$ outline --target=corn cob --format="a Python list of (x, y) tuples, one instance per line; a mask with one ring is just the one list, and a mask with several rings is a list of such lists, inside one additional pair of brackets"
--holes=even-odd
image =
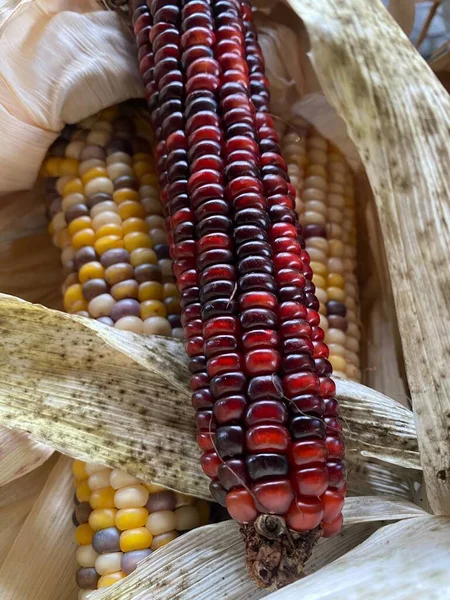
[(316, 287), (316, 295), (320, 303), (321, 325), (325, 332), (325, 339), (330, 351), (329, 358), (335, 375), (360, 381), (359, 360), (359, 342), (360, 338), (357, 300), (356, 265), (356, 223), (354, 207), (354, 185), (350, 169), (342, 155), (311, 127), (302, 120), (293, 124), (295, 131), (288, 132), (283, 138), (282, 146), (288, 165), (289, 174), (295, 176), (293, 181), (297, 194), (296, 209), (304, 229), (306, 248), (310, 256), (314, 274), (313, 281)]
[[(182, 317), (191, 374), (192, 401), (195, 408), (202, 467), (211, 480), (211, 493), (243, 527), (250, 572), (259, 584), (280, 586), (296, 578), (318, 535), (334, 535), (340, 531), (345, 490), (341, 429), (324, 332), (319, 326), (320, 318), (310, 260), (294, 208), (295, 190), (290, 182), (268, 108), (269, 94), (261, 50), (258, 44), (250, 5), (244, 0), (150, 0), (133, 0), (130, 5), (142, 76), (157, 142), (156, 157), (174, 272), (181, 297)], [(279, 557), (271, 563), (265, 556)]]
[[(107, 325), (137, 333), (182, 336), (179, 299), (171, 269), (165, 227), (150, 148), (147, 141), (135, 136), (135, 125), (123, 109), (111, 108), (75, 127), (67, 128), (63, 136), (52, 146), (41, 173), (46, 177), (49, 228), (55, 243), (62, 251), (61, 257), (66, 277), (63, 287), (65, 309), (71, 313), (94, 318)], [(139, 480), (119, 470), (74, 460), (75, 506), (73, 517), (76, 530), (79, 599), (84, 599), (90, 590), (111, 585), (134, 570), (138, 562), (185, 531), (209, 522), (208, 503)]]

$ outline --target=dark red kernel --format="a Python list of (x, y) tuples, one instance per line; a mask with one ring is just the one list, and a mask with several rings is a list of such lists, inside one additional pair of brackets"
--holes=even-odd
[(289, 461), (296, 466), (302, 466), (317, 463), (324, 463), (327, 457), (327, 447), (325, 441), (314, 438), (312, 439), (304, 439), (300, 441), (292, 443), (289, 450)]
[(313, 358), (309, 354), (305, 353), (296, 353), (292, 354), (289, 354), (284, 357), (283, 364), (283, 373), (287, 375), (301, 371), (308, 371), (313, 372), (315, 369), (315, 364)]
[(216, 432), (215, 439), (216, 450), (220, 457), (225, 458), (236, 456), (241, 454), (244, 452), (245, 436), (243, 428), (237, 425), (225, 425), (219, 427)]
[(245, 333), (242, 337), (242, 345), (244, 349), (249, 350), (260, 348), (276, 348), (279, 342), (278, 335), (276, 331), (272, 329), (257, 329)]
[(288, 398), (293, 398), (293, 397), (306, 392), (318, 393), (319, 391), (320, 384), (318, 376), (314, 373), (306, 372), (298, 372), (293, 374), (288, 375), (283, 378), (283, 387), (285, 394)]
[(222, 317), (216, 317), (206, 322), (203, 327), (203, 335), (205, 340), (217, 335), (226, 334), (237, 336), (240, 332), (239, 320), (235, 317), (229, 316), (224, 316)]
[(293, 417), (291, 421), (290, 428), (291, 434), (293, 439), (296, 440), (314, 436), (320, 438), (325, 438), (326, 430), (324, 421), (314, 416), (302, 415)]
[(187, 341), (185, 345), (186, 351), (189, 357), (199, 356), (203, 354), (203, 337), (193, 337)]
[(320, 377), (320, 394), (326, 399), (331, 398), (335, 395), (336, 391), (336, 386), (334, 381), (328, 377)]
[(280, 304), (278, 308), (278, 312), (280, 321), (284, 321), (298, 318), (299, 319), (305, 319), (307, 315), (307, 311), (305, 307), (301, 304), (297, 302), (291, 301), (287, 301)]
[(275, 328), (277, 323), (276, 314), (268, 309), (256, 308), (254, 309), (248, 309), (242, 313), (239, 318), (241, 325), (245, 330), (257, 328)]
[(219, 468), (218, 473), (219, 480), (222, 486), (227, 490), (236, 487), (241, 487), (248, 484), (248, 477), (246, 465), (243, 459), (235, 458), (226, 460)]
[(245, 391), (246, 385), (246, 376), (241, 372), (235, 372), (233, 373), (229, 373), (215, 377), (211, 381), (211, 389), (213, 396), (217, 399), (230, 394), (241, 394)]
[(195, 421), (196, 427), (198, 431), (212, 431), (216, 429), (212, 411), (210, 410), (197, 411), (195, 417)]
[(237, 348), (237, 341), (235, 336), (229, 335), (219, 335), (209, 339), (204, 342), (204, 352), (207, 358), (226, 352), (234, 352)]
[(210, 391), (209, 388), (202, 388), (204, 389), (199, 389), (192, 394), (192, 404), (195, 409), (200, 410), (206, 408), (213, 408), (214, 400)]
[(297, 531), (309, 531), (317, 527), (321, 523), (323, 516), (323, 503), (319, 498), (303, 497), (297, 497), (293, 502), (287, 514), (286, 519), (288, 527)]
[(207, 452), (202, 455), (201, 460), (201, 465), (203, 470), (206, 475), (212, 479), (217, 478), (218, 474), (218, 468), (222, 463), (222, 459), (214, 452)]
[(207, 363), (207, 372), (210, 377), (214, 377), (221, 374), (240, 370), (242, 367), (242, 359), (240, 355), (236, 353), (230, 353), (226, 354), (221, 354), (218, 356), (209, 359)]
[(246, 433), (246, 443), (247, 449), (251, 452), (264, 452), (284, 453), (287, 451), (289, 443), (289, 432), (283, 425), (257, 425), (248, 429)]
[(330, 522), (334, 520), (341, 513), (343, 506), (344, 502), (344, 498), (342, 493), (334, 490), (328, 489), (321, 497), (324, 507), (323, 521)]
[(204, 452), (214, 451), (213, 436), (214, 434), (206, 432), (202, 432), (197, 434), (196, 439), (198, 445), (200, 449)]
[(324, 402), (321, 396), (317, 394), (301, 394), (303, 395), (296, 396), (291, 399), (289, 406), (293, 414), (302, 414), (306, 413), (308, 414), (312, 413), (322, 417), (324, 409)]
[(285, 514), (289, 508), (294, 498), (294, 494), (291, 483), (286, 479), (282, 479), (278, 480), (260, 482), (253, 485), (252, 490), (257, 500), (257, 505), (261, 510), (262, 512), (272, 514)]
[(297, 496), (320, 496), (324, 493), (328, 486), (329, 477), (327, 468), (324, 466), (310, 467), (303, 468), (292, 475), (292, 481)]
[(267, 376), (261, 376), (250, 379), (248, 387), (248, 394), (251, 401), (269, 399), (281, 400), (283, 397), (283, 391), (280, 378), (276, 375), (271, 375)]
[(275, 349), (254, 349), (245, 354), (244, 364), (246, 373), (251, 376), (264, 375), (269, 375), (278, 371), (281, 363), (281, 356)]
[(241, 395), (233, 395), (219, 399), (214, 404), (213, 410), (214, 416), (218, 424), (232, 423), (241, 421), (243, 417), (247, 404), (245, 396)]
[(262, 400), (253, 403), (247, 408), (245, 420), (247, 427), (262, 423), (269, 424), (277, 423), (281, 424), (285, 424), (287, 420), (287, 410), (283, 403), (275, 400)]
[(329, 487), (340, 490), (344, 487), (345, 483), (346, 475), (345, 468), (344, 464), (340, 461), (328, 461), (326, 466), (327, 466), (329, 477)]
[(343, 515), (339, 514), (336, 518), (329, 522), (323, 522), (322, 527), (322, 537), (327, 538), (333, 537), (339, 534), (342, 528), (343, 520)]
[(256, 508), (252, 495), (244, 488), (237, 488), (228, 492), (226, 498), (226, 506), (229, 513), (232, 518), (239, 523), (249, 523), (255, 520), (258, 515), (258, 511)]
[(196, 391), (206, 387), (209, 383), (209, 379), (206, 373), (199, 373), (201, 374), (196, 374), (191, 377), (190, 382), (190, 386), (192, 390), (192, 391)]
[(273, 453), (265, 453), (261, 454), (251, 455), (246, 458), (246, 463), (249, 476), (252, 480), (256, 480), (268, 477), (273, 477), (284, 476), (288, 474), (288, 461), (286, 456)]
[(290, 320), (286, 320), (281, 323), (280, 332), (281, 336), (285, 339), (296, 337), (304, 337), (310, 339), (311, 335), (311, 328), (308, 322), (304, 320), (300, 319), (294, 319)]

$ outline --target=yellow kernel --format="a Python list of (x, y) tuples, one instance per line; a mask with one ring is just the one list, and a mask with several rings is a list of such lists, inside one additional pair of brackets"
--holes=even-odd
[(143, 507), (137, 507), (135, 508), (126, 508), (118, 510), (115, 519), (115, 524), (118, 529), (122, 530), (126, 530), (143, 527), (147, 520), (149, 514), (147, 509)]
[(64, 295), (64, 307), (67, 312), (70, 308), (76, 301), (83, 300), (82, 288), (80, 284), (76, 283), (78, 284), (73, 284), (68, 287)]
[(94, 531), (98, 531), (104, 529), (115, 526), (115, 519), (117, 510), (113, 508), (101, 508), (92, 511), (89, 516), (89, 525)]
[(327, 291), (328, 301), (333, 300), (343, 303), (345, 303), (346, 297), (345, 291), (343, 289), (336, 287), (331, 286), (327, 288)]
[(46, 160), (45, 164), (45, 168), (47, 173), (49, 177), (59, 177), (61, 174), (61, 169), (62, 163), (64, 159), (60, 157), (51, 157)]
[(146, 248), (138, 248), (134, 250), (130, 253), (130, 262), (133, 267), (136, 267), (142, 264), (157, 264), (158, 260), (156, 253), (150, 248), (144, 247)]
[(143, 207), (140, 203), (133, 201), (127, 200), (123, 202), (118, 206), (118, 211), (121, 218), (125, 220), (131, 217), (136, 217), (141, 218), (145, 217), (145, 211)]
[(152, 494), (163, 491), (167, 491), (168, 488), (165, 488), (165, 487), (158, 484), (152, 483), (144, 483), (144, 485), (150, 493), (151, 494)]
[(90, 216), (83, 216), (77, 218), (70, 222), (68, 226), (68, 231), (71, 236), (74, 236), (76, 233), (85, 229), (91, 228), (91, 224), (92, 222)]
[(60, 176), (74, 176), (78, 175), (79, 161), (73, 158), (63, 158), (60, 169)]
[(123, 222), (123, 228), (124, 234), (128, 234), (134, 232), (142, 232), (147, 234), (149, 229), (147, 223), (143, 219), (134, 217), (130, 217)]
[(79, 502), (88, 502), (90, 498), (91, 494), (91, 491), (87, 479), (80, 481), (76, 488), (76, 496)]
[(206, 500), (202, 499), (197, 499), (195, 503), (195, 505), (198, 511), (200, 520), (200, 525), (205, 525), (209, 523), (210, 513), (210, 506), (208, 502)]
[(123, 188), (115, 191), (112, 196), (115, 203), (119, 205), (127, 201), (139, 202), (140, 198), (139, 193), (135, 190), (127, 188)]
[(130, 253), (135, 249), (144, 247), (148, 248), (152, 248), (153, 244), (148, 234), (146, 233), (135, 231), (137, 232), (131, 232), (124, 236), (124, 241), (125, 249)]
[(314, 274), (312, 280), (315, 286), (319, 288), (326, 289), (326, 280), (320, 275), (318, 275)]
[(92, 529), (88, 523), (80, 524), (76, 529), (75, 534), (75, 539), (77, 544), (81, 546), (86, 546), (91, 544), (94, 533), (93, 529)]
[(153, 538), (152, 534), (144, 527), (129, 529), (122, 532), (120, 538), (120, 547), (122, 552), (126, 552), (144, 549), (148, 548), (151, 546)]
[(133, 167), (134, 172), (137, 178), (141, 179), (144, 175), (153, 174), (154, 172), (153, 166), (147, 161), (141, 161), (139, 162), (134, 162)]
[(144, 175), (143, 176), (140, 180), (141, 185), (148, 185), (155, 186), (159, 183), (159, 179), (156, 173), (149, 173)]
[(84, 187), (80, 178), (74, 178), (65, 185), (63, 189), (63, 196), (67, 196), (74, 193), (83, 194), (84, 190)]
[(97, 240), (93, 243), (95, 249), (97, 253), (101, 256), (108, 250), (114, 248), (124, 248), (124, 243), (123, 239), (116, 235), (109, 235), (101, 238)]
[(162, 284), (158, 282), (149, 281), (147, 282), (143, 282), (139, 287), (139, 291), (138, 298), (140, 302), (148, 300), (163, 300), (164, 294), (164, 289)]
[(158, 316), (167, 317), (167, 310), (165, 306), (162, 301), (156, 300), (146, 300), (141, 302), (140, 309), (141, 318), (144, 320), (150, 317), (154, 316)]
[(104, 487), (106, 488), (95, 489), (91, 494), (89, 499), (92, 509), (105, 508), (115, 508), (114, 500), (115, 490), (111, 487)]
[(337, 287), (337, 288), (344, 289), (345, 283), (345, 281), (341, 274), (335, 273), (330, 273), (328, 276), (327, 280), (328, 286)]
[(344, 256), (345, 248), (344, 243), (340, 240), (334, 239), (330, 239), (328, 242), (328, 256), (331, 257), (336, 257), (341, 258)]
[(84, 185), (86, 185), (90, 181), (98, 177), (108, 177), (108, 174), (106, 169), (102, 167), (93, 167), (86, 172), (82, 175), (81, 179)]
[(85, 465), (85, 464), (82, 460), (75, 459), (72, 463), (72, 472), (75, 478), (75, 479), (79, 481), (87, 478), (88, 476), (86, 472)]
[(178, 297), (179, 295), (176, 284), (172, 283), (165, 283), (163, 287), (164, 289), (164, 293), (163, 291), (164, 298), (174, 297)]
[(79, 313), (77, 312), (83, 311), (87, 311), (88, 307), (88, 305), (84, 299), (82, 300), (78, 300), (73, 303), (70, 308), (68, 312), (72, 314)]
[(121, 571), (107, 574), (100, 577), (97, 584), (97, 588), (103, 588), (108, 587), (126, 577), (125, 573)]
[(79, 279), (81, 284), (92, 279), (103, 279), (105, 274), (105, 267), (100, 263), (96, 261), (92, 261), (92, 262), (84, 264), (81, 268), (78, 274)]
[(338, 371), (345, 372), (346, 366), (346, 362), (344, 358), (340, 356), (336, 355), (330, 355), (328, 359), (332, 366), (334, 371)]
[(120, 110), (118, 106), (112, 106), (102, 110), (99, 114), (102, 119), (108, 121), (112, 121), (120, 117)]
[(177, 537), (178, 537), (178, 532), (176, 531), (171, 531), (154, 537), (151, 547), (152, 550), (155, 550), (167, 544), (173, 540)]
[(73, 235), (72, 240), (72, 247), (77, 250), (84, 246), (90, 246), (94, 245), (95, 241), (95, 233), (93, 229), (87, 228), (79, 231)]
[(65, 228), (57, 233), (57, 245), (60, 249), (64, 249), (66, 247), (71, 245), (71, 237), (69, 233), (68, 232), (67, 228)]
[(314, 275), (319, 275), (325, 278), (328, 274), (328, 272), (326, 264), (320, 262), (312, 261), (311, 261), (310, 265), (313, 271)]
[(106, 236), (113, 235), (123, 238), (124, 231), (122, 226), (116, 223), (109, 223), (101, 226), (96, 232), (96, 238), (98, 239)]

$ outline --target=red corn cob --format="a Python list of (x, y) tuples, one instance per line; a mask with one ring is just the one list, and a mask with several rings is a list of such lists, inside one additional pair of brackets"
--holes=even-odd
[(342, 521), (341, 512), (345, 491), (341, 430), (327, 350), (319, 322), (311, 268), (294, 208), (295, 191), (290, 183), (270, 115), (268, 83), (249, 4), (244, 0), (149, 0), (131, 1), (132, 18), (149, 108), (158, 143), (156, 153), (174, 271), (181, 296), (182, 314), (191, 379), (192, 397), (204, 472), (211, 478), (211, 493), (243, 527), (250, 573), (260, 585), (279, 587), (298, 577), (317, 537), (338, 534)]

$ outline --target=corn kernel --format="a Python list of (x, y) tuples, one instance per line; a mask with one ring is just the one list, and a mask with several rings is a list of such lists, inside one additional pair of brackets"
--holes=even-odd
[(84, 246), (90, 246), (94, 245), (95, 241), (95, 234), (94, 229), (86, 228), (81, 231), (79, 231), (73, 235), (72, 240), (72, 247), (77, 250)]
[(121, 568), (121, 562), (123, 553), (119, 552), (113, 552), (115, 553), (110, 553), (99, 555), (96, 560), (95, 564), (95, 568), (98, 574), (102, 576), (118, 572), (120, 572)]
[(318, 275), (314, 274), (312, 280), (312, 281), (316, 287), (324, 289), (326, 289), (326, 280), (320, 275)]
[(310, 264), (311, 268), (313, 271), (314, 275), (319, 275), (324, 278), (326, 278), (328, 274), (328, 270), (326, 264), (320, 262), (316, 262), (311, 260)]
[(124, 236), (124, 242), (125, 248), (129, 253), (136, 249), (144, 247), (148, 248), (152, 248), (153, 244), (148, 234), (141, 232), (131, 232)]
[(101, 167), (96, 167), (89, 169), (87, 172), (82, 175), (81, 179), (84, 185), (88, 183), (92, 180), (98, 177), (108, 177), (108, 174), (105, 168)]
[(117, 508), (129, 508), (142, 507), (146, 505), (149, 495), (149, 491), (142, 485), (138, 484), (120, 488), (115, 493), (114, 503)]
[(140, 182), (142, 186), (145, 185), (149, 185), (154, 186), (158, 185), (159, 179), (156, 173), (150, 173), (143, 175), (141, 179), (140, 177)]
[(328, 300), (334, 300), (343, 303), (345, 303), (346, 297), (346, 295), (343, 289), (336, 287), (329, 287), (328, 286), (327, 291)]
[(147, 509), (143, 507), (137, 507), (135, 508), (126, 508), (118, 510), (116, 515), (115, 522), (116, 527), (121, 530), (125, 530), (143, 527), (146, 524), (149, 514)]
[(75, 538), (76, 542), (79, 546), (86, 546), (91, 544), (93, 538), (94, 532), (90, 525), (85, 523), (80, 525), (76, 528), (75, 534)]
[(328, 276), (327, 280), (328, 286), (344, 289), (345, 283), (345, 281), (342, 275), (337, 273), (330, 273)]
[(123, 552), (127, 552), (137, 550), (145, 549), (150, 547), (152, 543), (153, 537), (151, 533), (144, 527), (140, 527), (123, 531), (120, 537), (120, 547)]
[(89, 499), (92, 509), (103, 508), (114, 508), (114, 498), (115, 490), (108, 486), (109, 487), (102, 488), (92, 491)]
[[(92, 219), (88, 216), (83, 216), (77, 218), (70, 222), (68, 226), (68, 231), (71, 236), (74, 236), (76, 233), (85, 229), (90, 229), (92, 226)], [(57, 229), (56, 224), (54, 229)]]
[(115, 527), (115, 518), (117, 510), (113, 508), (100, 508), (92, 511), (89, 516), (89, 524), (93, 531), (97, 531), (111, 527)]
[(78, 300), (73, 303), (70, 308), (68, 312), (72, 314), (75, 314), (80, 312), (87, 311), (88, 307), (88, 306), (87, 302), (83, 299), (84, 300)]
[(63, 158), (60, 169), (60, 176), (74, 176), (78, 175), (79, 161), (73, 158)]
[(150, 494), (152, 494), (163, 491), (167, 491), (167, 488), (158, 484), (152, 483), (144, 483), (145, 488), (146, 487)]
[(91, 492), (87, 479), (80, 481), (76, 488), (76, 496), (79, 502), (88, 502), (90, 498)]
[(115, 191), (112, 195), (113, 199), (116, 204), (120, 205), (126, 201), (139, 202), (140, 198), (139, 193), (135, 190), (127, 188), (123, 188)]
[(121, 571), (118, 571), (118, 572), (107, 574), (100, 577), (97, 586), (99, 588), (109, 587), (110, 586), (117, 582), (126, 577), (125, 573)]
[(63, 159), (59, 157), (51, 157), (46, 160), (45, 167), (46, 172), (49, 177), (59, 177), (61, 174), (61, 167)]
[(101, 238), (93, 242), (91, 245), (93, 245), (97, 253), (101, 256), (108, 250), (114, 248), (124, 248), (124, 243), (123, 239), (116, 235), (109, 235)]
[(105, 270), (103, 266), (100, 262), (96, 261), (92, 261), (83, 265), (79, 271), (79, 274), (78, 274), (81, 285), (82, 284), (92, 279), (103, 279)]
[(64, 295), (64, 307), (67, 312), (70, 308), (76, 301), (83, 300), (82, 288), (80, 284), (73, 284), (68, 287)]
[(131, 217), (136, 217), (141, 218), (145, 217), (145, 211), (141, 204), (138, 202), (126, 200), (120, 204), (118, 208), (119, 214), (123, 220), (125, 220)]
[(123, 222), (123, 230), (125, 235), (134, 232), (140, 232), (148, 234), (148, 227), (147, 223), (143, 219), (135, 217), (130, 217)]
[(179, 536), (177, 531), (171, 531), (154, 537), (152, 542), (151, 549), (155, 550), (167, 544)]
[(76, 480), (80, 481), (86, 479), (88, 476), (86, 472), (85, 464), (82, 460), (75, 459), (72, 463), (72, 472)]
[(88, 481), (91, 491), (109, 486), (111, 469), (106, 468), (102, 470), (94, 473), (89, 476)]
[(164, 294), (164, 289), (162, 284), (158, 282), (148, 281), (140, 284), (138, 298), (140, 302), (148, 300), (163, 300)]
[(110, 474), (110, 485), (113, 489), (117, 490), (124, 487), (131, 486), (136, 485), (134, 484), (139, 484), (139, 480), (135, 477), (119, 469), (113, 469)]
[(156, 253), (150, 248), (144, 247), (146, 248), (138, 248), (134, 250), (130, 253), (130, 262), (133, 267), (136, 267), (142, 264), (157, 264), (158, 260)]
[(330, 355), (328, 359), (332, 366), (334, 371), (341, 371), (345, 373), (346, 366), (346, 362), (344, 358), (340, 356), (336, 355)]
[(138, 162), (133, 163), (133, 169), (135, 174), (138, 179), (143, 179), (141, 178), (145, 175), (154, 174), (154, 170), (151, 164), (147, 161), (142, 161)]
[(154, 162), (153, 157), (151, 153), (141, 152), (140, 152), (133, 155), (133, 163), (144, 162), (148, 163), (152, 166)]
[(96, 231), (96, 238), (97, 240), (104, 237), (111, 235), (117, 236), (122, 239), (124, 234), (123, 227), (119, 224), (113, 223), (109, 223), (102, 226)]
[(72, 194), (83, 194), (84, 192), (84, 187), (80, 178), (74, 178), (65, 185), (63, 189), (63, 195), (64, 197)]
[(158, 316), (167, 317), (167, 310), (165, 306), (161, 301), (157, 300), (146, 300), (141, 303), (140, 308), (141, 318), (144, 320), (150, 317), (154, 316)]

